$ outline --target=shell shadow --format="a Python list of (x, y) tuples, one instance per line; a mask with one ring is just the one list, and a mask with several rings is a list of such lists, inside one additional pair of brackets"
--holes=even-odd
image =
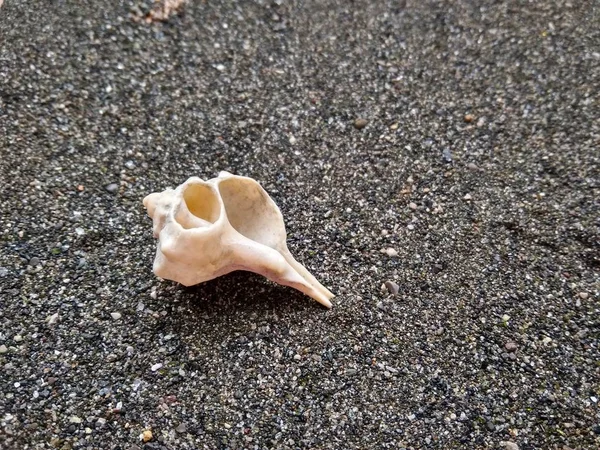
[(263, 313), (267, 311), (271, 311), (280, 313), (311, 310), (316, 309), (326, 311), (321, 305), (311, 298), (292, 288), (276, 284), (261, 276), (250, 272), (242, 271), (237, 271), (194, 286), (182, 288), (181, 298), (193, 312), (199, 315), (217, 313), (224, 315), (246, 313)]

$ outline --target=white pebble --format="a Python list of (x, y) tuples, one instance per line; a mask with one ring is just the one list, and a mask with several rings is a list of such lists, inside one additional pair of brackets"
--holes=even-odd
[(392, 257), (394, 257), (398, 256), (398, 252), (393, 248), (387, 248), (386, 250), (385, 248), (385, 252), (388, 256)]
[(60, 314), (56, 313), (49, 316), (46, 318), (46, 322), (50, 325), (56, 324), (58, 321), (59, 315)]
[(117, 312), (113, 312), (112, 311), (111, 316), (114, 320), (117, 320), (121, 319), (122, 316), (121, 313)]

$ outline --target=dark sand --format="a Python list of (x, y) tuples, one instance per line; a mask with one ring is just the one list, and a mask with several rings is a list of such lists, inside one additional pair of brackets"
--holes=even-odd
[[(600, 16), (598, 1), (470, 2), (390, 1), (195, 1), (165, 24), (134, 23), (129, 14), (149, 7), (131, 2), (6, 0), (0, 12), (0, 443), (1, 449), (489, 449), (594, 449), (600, 447), (600, 285), (600, 113)], [(141, 200), (147, 193), (178, 185), (193, 174), (210, 179), (221, 169), (258, 179), (281, 207), (287, 224), (290, 250), (337, 296), (330, 312), (301, 294), (251, 274), (235, 273), (192, 288), (157, 279), (151, 272), (155, 243)], [(380, 288), (387, 279), (400, 285), (395, 298)], [(139, 435), (150, 428), (153, 440), (144, 445)], [(364, 129), (353, 126), (358, 117), (368, 121)], [(395, 248), (396, 258), (381, 250)]]

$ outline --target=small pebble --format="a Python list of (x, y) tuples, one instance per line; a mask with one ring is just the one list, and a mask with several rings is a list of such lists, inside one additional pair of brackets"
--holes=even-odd
[(29, 261), (29, 265), (32, 266), (37, 266), (41, 263), (40, 262), (39, 258), (36, 257), (32, 257)]
[(453, 162), (452, 154), (450, 150), (451, 149), (445, 148), (442, 153), (442, 158), (445, 163), (449, 163), (448, 164)]
[(117, 312), (113, 312), (112, 311), (111, 316), (114, 320), (117, 320), (121, 319), (122, 316), (121, 313)]
[(186, 425), (184, 424), (179, 424), (175, 429), (176, 432), (181, 433), (186, 433), (187, 429)]
[(468, 194), (464, 195), (463, 199), (468, 201), (469, 200), (473, 199), (472, 198), (472, 196), (471, 195), (467, 193)]
[(152, 441), (153, 436), (152, 432), (149, 430), (144, 430), (141, 436), (141, 438), (143, 441), (144, 442), (149, 442), (151, 439)]
[(163, 365), (162, 363), (158, 363), (151, 366), (151, 371), (155, 372), (161, 368), (163, 367)]
[(0, 344), (0, 354), (3, 354), (8, 352), (8, 347), (7, 349), (6, 345), (2, 344), (1, 346)]
[(589, 294), (586, 292), (580, 292), (579, 295), (580, 298), (584, 300), (588, 298)]
[(294, 360), (298, 361), (301, 360), (301, 355), (297, 354), (295, 355), (294, 356)]
[(500, 443), (500, 444), (504, 446), (505, 450), (519, 450), (519, 449), (518, 445), (512, 442), (508, 441), (504, 441)]
[(467, 166), (468, 169), (473, 171), (477, 171), (479, 168), (476, 164), (471, 162), (472, 163), (468, 163)]
[(109, 192), (110, 193), (115, 193), (118, 191), (119, 187), (120, 186), (116, 183), (111, 183), (105, 186), (105, 190)]
[(410, 203), (409, 204), (409, 208), (413, 210), (416, 210), (418, 207), (416, 203), (412, 202)]
[(57, 323), (58, 321), (59, 315), (60, 314), (56, 313), (49, 316), (46, 319), (47, 324), (52, 325)]
[(384, 250), (387, 255), (391, 257), (395, 257), (398, 256), (398, 252), (393, 248), (388, 248)]
[(475, 117), (471, 114), (467, 114), (464, 116), (464, 120), (466, 123), (470, 123), (473, 122), (474, 118)]
[(399, 285), (392, 281), (389, 280), (385, 282), (385, 286), (390, 294), (394, 296), (395, 296), (398, 294), (399, 290)]
[(14, 339), (15, 342), (21, 342), (23, 339), (24, 338), (20, 335), (15, 335), (13, 339)]
[(505, 349), (510, 352), (514, 352), (517, 350), (518, 346), (515, 342), (510, 341), (505, 344)]
[(368, 122), (366, 119), (362, 118), (357, 118), (354, 122), (354, 127), (357, 129), (361, 129), (365, 127), (368, 123)]

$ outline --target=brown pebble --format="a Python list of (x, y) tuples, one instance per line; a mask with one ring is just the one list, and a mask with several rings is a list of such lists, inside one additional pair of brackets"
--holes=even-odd
[(395, 296), (398, 294), (399, 290), (399, 285), (392, 281), (389, 280), (384, 283), (386, 288), (387, 288), (388, 292), (394, 296)]
[(515, 342), (510, 341), (505, 344), (505, 349), (510, 352), (514, 352), (517, 350), (518, 346)]
[(368, 123), (369, 122), (365, 119), (361, 118), (357, 118), (354, 122), (354, 127), (357, 129), (361, 129), (365, 127)]
[(475, 117), (471, 114), (467, 114), (464, 116), (464, 120), (466, 123), (470, 123), (473, 122), (474, 118)]
[(142, 434), (142, 439), (144, 442), (148, 442), (152, 440), (153, 436), (151, 430), (144, 430)]

